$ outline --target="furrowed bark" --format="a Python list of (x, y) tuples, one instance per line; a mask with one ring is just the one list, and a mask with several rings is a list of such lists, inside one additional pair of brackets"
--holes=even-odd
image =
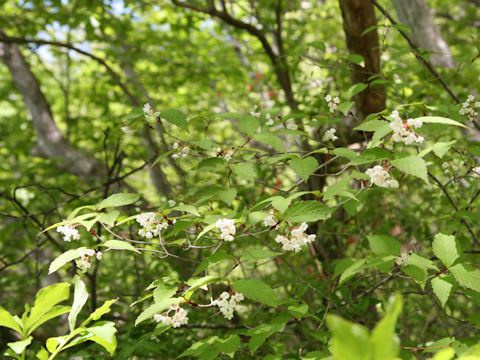
[(380, 70), (380, 53), (378, 33), (376, 29), (362, 35), (365, 30), (377, 23), (373, 5), (369, 0), (339, 0), (341, 10), (343, 19), (343, 26), (349, 51), (352, 54), (357, 54), (363, 56), (365, 63), (364, 67), (351, 63), (351, 73), (352, 85), (360, 82), (369, 84), (365, 90), (355, 96), (355, 100), (357, 109), (357, 118), (362, 120), (369, 114), (382, 111), (385, 107), (385, 90), (383, 86), (379, 85), (370, 85), (369, 78), (374, 75), (378, 74)]

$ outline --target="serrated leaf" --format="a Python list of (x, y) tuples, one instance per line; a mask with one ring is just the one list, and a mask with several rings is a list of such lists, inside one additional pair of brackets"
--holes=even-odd
[(194, 276), (213, 265), (222, 260), (227, 259), (233, 259), (233, 256), (223, 250), (221, 250), (218, 252), (213, 254), (203, 261), (197, 268), (193, 274)]
[(460, 255), (456, 245), (455, 236), (451, 235), (447, 235), (440, 233), (435, 236), (432, 246), (432, 249), (434, 253), (442, 262), (446, 267), (450, 267)]
[(452, 125), (461, 127), (469, 129), (468, 128), (468, 127), (461, 123), (456, 121), (449, 118), (434, 116), (426, 116), (422, 117), (416, 118), (424, 123), (444, 124), (448, 125)]
[(427, 276), (427, 272), (425, 268), (417, 266), (412, 264), (408, 264), (408, 265), (401, 267), (402, 271), (409, 276), (419, 284), (421, 285), (425, 284)]
[(106, 208), (123, 206), (132, 204), (137, 201), (140, 197), (140, 195), (139, 194), (129, 193), (117, 193), (119, 194), (114, 194), (105, 199), (98, 204), (96, 205), (96, 209), (100, 210)]
[(436, 156), (440, 158), (442, 158), (457, 141), (455, 140), (448, 142), (438, 142), (433, 145), (432, 149)]
[(305, 181), (307, 181), (310, 176), (314, 173), (318, 166), (318, 162), (315, 158), (308, 156), (310, 157), (307, 157), (302, 159), (298, 157), (291, 159), (289, 163), (293, 170)]
[(248, 135), (250, 135), (254, 134), (258, 127), (260, 123), (258, 118), (253, 116), (246, 115), (241, 118), (238, 125), (239, 130)]
[(246, 180), (252, 180), (255, 176), (255, 169), (253, 165), (252, 164), (243, 162), (244, 163), (240, 163), (232, 165), (232, 169), (233, 173)]
[(440, 301), (442, 305), (442, 307), (444, 307), (451, 293), (453, 286), (452, 284), (438, 277), (434, 277), (431, 281), (432, 288), (434, 293)]
[(339, 147), (334, 149), (333, 152), (336, 155), (338, 155), (348, 159), (351, 160), (355, 159), (357, 157), (357, 153), (351, 149)]
[(464, 287), (475, 291), (480, 293), (480, 271), (466, 264), (457, 264), (449, 268), (449, 270), (453, 275), (460, 285)]
[(418, 156), (414, 155), (409, 156), (395, 159), (391, 161), (391, 164), (401, 171), (407, 174), (418, 177), (428, 183), (427, 172), (427, 168), (425, 160)]
[(301, 201), (296, 203), (285, 211), (283, 218), (293, 223), (304, 222), (311, 222), (315, 221), (328, 219), (330, 216), (330, 212), (328, 208), (321, 203), (317, 201)]
[(189, 213), (195, 216), (200, 217), (200, 215), (196, 207), (192, 205), (184, 204), (180, 204), (176, 206), (171, 209), (181, 211), (188, 213)]
[(339, 110), (346, 116), (349, 112), (350, 108), (354, 105), (354, 101), (344, 101), (346, 102), (342, 102), (339, 106), (338, 104), (338, 110)]
[(365, 261), (364, 259), (355, 259), (353, 263), (345, 269), (342, 273), (339, 281), (339, 285), (343, 284), (346, 281), (355, 275), (361, 270), (363, 265), (364, 265)]
[(222, 158), (206, 158), (208, 159), (203, 159), (196, 167), (197, 170), (204, 171), (210, 171), (219, 169), (224, 168), (227, 164), (227, 162)]
[(254, 260), (266, 259), (267, 258), (275, 257), (282, 254), (282, 253), (272, 251), (268, 249), (264, 249), (258, 248), (260, 249), (247, 249), (242, 255), (240, 259), (241, 261)]
[(361, 131), (375, 131), (382, 127), (382, 126), (390, 124), (388, 122), (381, 120), (372, 120), (370, 121), (365, 122), (354, 128), (354, 130)]
[(401, 243), (397, 240), (389, 236), (385, 235), (371, 235), (367, 237), (371, 248), (373, 252), (377, 255), (382, 256), (388, 255), (399, 256), (401, 248)]
[(284, 152), (285, 150), (284, 146), (281, 140), (277, 135), (270, 133), (262, 133), (258, 134), (254, 134), (253, 139), (261, 143), (266, 144), (272, 147), (276, 150), (280, 152)]
[(186, 116), (180, 111), (176, 109), (167, 109), (162, 111), (161, 112), (161, 118), (187, 131), (188, 131), (188, 126)]
[(352, 98), (352, 97), (361, 92), (368, 87), (368, 84), (362, 83), (357, 83), (350, 87), (348, 91), (348, 98)]
[(189, 288), (184, 292), (183, 297), (188, 300), (189, 300), (195, 291), (199, 288), (204, 286), (205, 285), (221, 281), (222, 277), (214, 275), (208, 275), (198, 278), (194, 277), (190, 278), (187, 282), (187, 285), (189, 285)]
[(374, 148), (372, 149), (367, 149), (363, 152), (359, 154), (356, 158), (352, 159), (348, 165), (361, 165), (383, 160), (392, 159), (393, 155), (385, 149), (381, 148)]
[(144, 116), (143, 107), (138, 107), (133, 109), (124, 117), (128, 120), (135, 120), (143, 116)]
[(368, 149), (376, 147), (380, 142), (382, 138), (393, 131), (388, 122), (385, 122), (385, 123), (376, 130), (375, 129), (374, 135), (373, 135), (371, 140), (367, 146)]
[(75, 249), (66, 251), (55, 259), (56, 260), (53, 260), (49, 267), (49, 274), (50, 274), (56, 271), (61, 267), (67, 263), (77, 258), (81, 257), (81, 253), (86, 250), (86, 247), (83, 247)]
[(242, 293), (246, 297), (264, 304), (270, 306), (276, 306), (278, 303), (277, 297), (275, 293), (271, 287), (260, 279), (242, 279), (233, 282), (233, 286), (236, 291)]
[(115, 210), (108, 213), (101, 213), (96, 217), (96, 221), (100, 221), (100, 222), (104, 223), (109, 226), (114, 226), (115, 221), (118, 217), (120, 214), (120, 212)]
[(129, 243), (125, 241), (117, 240), (108, 240), (101, 244), (100, 246), (108, 247), (113, 249), (120, 250), (127, 250), (135, 252), (139, 254), (142, 253), (134, 247), (134, 246)]

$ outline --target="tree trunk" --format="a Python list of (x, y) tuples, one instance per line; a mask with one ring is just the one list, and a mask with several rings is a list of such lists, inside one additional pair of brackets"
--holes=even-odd
[(425, 0), (392, 0), (394, 6), (400, 23), (409, 26), (412, 31), (412, 35), (417, 46), (424, 49), (435, 52), (431, 55), (429, 60), (434, 65), (447, 68), (451, 68), (456, 66), (448, 46), (435, 23), (431, 10)]
[[(24, 99), (26, 105), (32, 116), (33, 123), (37, 136), (37, 143), (35, 147), (32, 151), (33, 155), (49, 158), (64, 158), (56, 163), (59, 168), (76, 175), (84, 179), (93, 178), (102, 178), (106, 173), (105, 169), (101, 162), (84, 154), (74, 147), (64, 138), (56, 125), (49, 105), (45, 97), (40, 88), (38, 81), (30, 69), (19, 49), (16, 44), (4, 43), (0, 42), (0, 58), (8, 68), (15, 84), (18, 90)], [(0, 28), (0, 34), (5, 36), (5, 33)]]
[[(363, 56), (365, 63), (365, 67), (352, 63), (351, 66), (351, 77), (353, 85), (360, 82), (368, 83), (371, 76), (379, 73), (380, 69), (380, 57), (378, 33), (375, 29), (362, 36), (363, 31), (377, 23), (373, 5), (369, 0), (339, 0), (340, 7), (342, 12), (344, 33), (345, 31), (347, 45), (350, 53)], [(369, 85), (366, 89), (355, 96), (357, 112), (356, 117), (362, 121), (368, 114), (382, 111), (385, 107), (385, 90), (383, 86), (375, 85), (376, 86)]]

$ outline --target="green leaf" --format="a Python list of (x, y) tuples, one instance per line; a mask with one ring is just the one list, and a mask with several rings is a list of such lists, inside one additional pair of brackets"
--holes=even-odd
[(464, 287), (475, 291), (480, 293), (480, 271), (466, 264), (457, 264), (449, 268), (449, 270), (453, 275), (460, 285)]
[(379, 145), (382, 138), (393, 131), (391, 127), (389, 122), (385, 122), (385, 123), (376, 130), (375, 129), (374, 135), (373, 135), (371, 140), (367, 146), (368, 149), (373, 148)]
[(196, 167), (197, 170), (204, 171), (210, 171), (219, 169), (224, 168), (227, 164), (227, 162), (222, 158), (206, 158), (208, 159), (203, 159)]
[(240, 259), (241, 261), (254, 260), (258, 260), (268, 258), (275, 257), (283, 254), (278, 252), (274, 252), (268, 249), (264, 249), (258, 248), (260, 249), (247, 249), (242, 255)]
[(111, 227), (114, 226), (115, 221), (118, 217), (120, 214), (120, 212), (115, 210), (108, 213), (101, 213), (96, 217), (96, 221), (99, 221)]
[(354, 259), (355, 262), (346, 268), (342, 273), (339, 281), (339, 285), (343, 284), (346, 281), (358, 273), (362, 268), (365, 262), (365, 259)]
[(72, 308), (70, 306), (66, 306), (56, 305), (44, 314), (31, 325), (26, 333), (26, 335), (30, 335), (33, 331), (44, 323), (51, 319), (69, 312)]
[(100, 246), (107, 247), (117, 250), (126, 250), (135, 252), (139, 254), (142, 253), (129, 243), (125, 241), (117, 240), (108, 240), (100, 245)]
[(116, 299), (106, 300), (102, 306), (98, 308), (92, 313), (89, 316), (82, 324), (81, 327), (85, 326), (92, 321), (95, 321), (101, 318), (104, 314), (108, 313), (111, 309), (110, 308), (112, 304), (116, 302), (119, 298)]
[(186, 117), (183, 113), (178, 110), (174, 109), (168, 109), (161, 111), (161, 118), (187, 131), (188, 133), (188, 126)]
[(116, 349), (117, 343), (115, 335), (116, 331), (115, 324), (112, 322), (101, 322), (101, 325), (87, 328), (86, 331), (94, 336), (88, 337), (88, 340), (95, 342), (104, 347), (109, 353), (112, 356)]
[(422, 117), (416, 118), (422, 121), (424, 123), (430, 123), (441, 124), (452, 125), (461, 127), (465, 128), (469, 128), (463, 124), (451, 119), (443, 117), (433, 116), (426, 116)]
[(409, 265), (404, 266), (401, 268), (403, 272), (409, 276), (415, 281), (423, 287), (424, 283), (425, 284), (427, 276), (427, 272), (425, 268), (412, 264), (407, 264)]
[(357, 83), (349, 88), (348, 93), (348, 98), (351, 98), (357, 94), (361, 92), (368, 87), (368, 84), (362, 83)]
[(311, 222), (315, 221), (328, 219), (330, 216), (330, 212), (328, 208), (321, 203), (317, 201), (299, 201), (292, 206), (286, 210), (283, 216), (284, 219), (294, 223), (303, 222)]
[(365, 65), (365, 61), (363, 56), (358, 54), (352, 54), (348, 56), (347, 59), (348, 60), (362, 67), (366, 66)]
[(293, 170), (305, 181), (313, 174), (319, 165), (317, 160), (313, 157), (310, 156), (302, 159), (298, 157), (291, 159), (289, 163)]
[(382, 160), (392, 159), (393, 155), (388, 151), (382, 148), (374, 148), (372, 149), (367, 149), (361, 153), (353, 159), (351, 161), (348, 165), (360, 165), (374, 162)]
[(266, 218), (268, 215), (269, 214), (263, 211), (252, 211), (248, 216), (246, 223), (247, 226), (251, 226), (255, 225)]
[(261, 134), (256, 134), (253, 136), (254, 140), (255, 140), (261, 143), (266, 144), (272, 147), (276, 150), (280, 152), (284, 152), (285, 150), (284, 146), (281, 140), (278, 136), (271, 133), (259, 133)]
[(39, 290), (36, 295), (35, 303), (30, 312), (30, 314), (24, 326), (25, 331), (28, 331), (33, 324), (37, 321), (45, 314), (49, 311), (57, 304), (69, 298), (69, 292), (70, 284), (66, 283), (58, 283), (50, 285)]
[(238, 280), (233, 282), (233, 286), (236, 291), (242, 293), (246, 297), (264, 304), (270, 306), (277, 306), (278, 302), (276, 294), (270, 286), (261, 280), (255, 278), (253, 279), (244, 279)]
[(370, 245), (370, 247), (375, 254), (381, 256), (388, 255), (399, 256), (401, 248), (401, 243), (397, 240), (389, 236), (385, 235), (371, 235), (367, 237)]
[(22, 329), (19, 324), (15, 321), (14, 317), (6, 310), (1, 306), (0, 307), (0, 326), (9, 328), (19, 333), (20, 334), (22, 334)]
[(36, 357), (37, 359), (42, 360), (48, 360), (49, 354), (47, 350), (43, 347), (37, 352)]
[(189, 285), (189, 288), (184, 292), (183, 297), (188, 300), (189, 300), (195, 291), (201, 287), (205, 285), (221, 281), (223, 278), (219, 276), (213, 275), (208, 275), (198, 278), (194, 277), (190, 278), (187, 282), (187, 285)]
[(453, 286), (450, 282), (446, 281), (441, 278), (437, 277), (436, 277), (431, 280), (431, 282), (432, 288), (434, 293), (440, 301), (442, 305), (442, 307), (444, 307), (451, 293)]
[(213, 254), (203, 261), (197, 268), (193, 274), (194, 275), (196, 275), (201, 272), (220, 261), (226, 259), (233, 259), (233, 256), (223, 250), (218, 251), (218, 252)]
[(138, 107), (133, 109), (124, 117), (128, 120), (134, 120), (144, 116), (143, 107)]
[(238, 126), (239, 130), (248, 135), (250, 135), (254, 134), (258, 127), (260, 123), (258, 118), (253, 116), (247, 115), (240, 120)]
[(67, 263), (77, 258), (81, 257), (81, 252), (87, 249), (85, 247), (75, 249), (66, 251), (55, 259), (50, 265), (49, 268), (49, 274), (50, 274), (56, 271), (61, 267)]
[(177, 286), (175, 286), (165, 283), (159, 282), (157, 286), (154, 290), (153, 293), (154, 301), (156, 302), (160, 302), (164, 300), (173, 296), (177, 291)]
[(339, 110), (346, 116), (348, 113), (350, 109), (354, 104), (354, 101), (344, 101), (346, 102), (342, 102), (339, 106), (338, 104), (338, 110)]
[(170, 308), (171, 305), (179, 303), (185, 300), (178, 298), (169, 298), (163, 300), (159, 302), (155, 302), (155, 303), (144, 310), (137, 318), (135, 322), (135, 326), (148, 319), (152, 318), (154, 314), (163, 312), (164, 311), (169, 308)]
[(407, 174), (418, 177), (428, 183), (427, 174), (427, 168), (425, 160), (418, 156), (414, 155), (411, 155), (406, 157), (395, 159), (390, 163), (401, 171)]
[(372, 350), (369, 345), (370, 345), (369, 332), (365, 327), (345, 320), (335, 315), (327, 315), (326, 321), (329, 328), (333, 334), (330, 349), (335, 358), (339, 360), (371, 360)]
[(234, 173), (243, 179), (249, 181), (247, 180), (252, 180), (255, 176), (255, 169), (253, 165), (252, 164), (243, 162), (244, 163), (240, 163), (232, 165), (232, 169), (233, 173)]
[(174, 210), (182, 211), (188, 213), (189, 213), (195, 216), (200, 217), (200, 214), (195, 206), (190, 205), (186, 204), (180, 204), (171, 209)]
[(129, 193), (117, 193), (119, 194), (114, 194), (105, 199), (95, 206), (99, 210), (106, 208), (123, 206), (132, 204), (137, 201), (140, 197), (140, 195), (139, 194)]
[(7, 343), (8, 347), (13, 350), (16, 354), (22, 354), (28, 346), (29, 345), (30, 345), (34, 337), (30, 336), (28, 338), (20, 341), (15, 342), (11, 342)]
[(460, 255), (457, 249), (455, 238), (455, 236), (451, 235), (446, 235), (439, 232), (435, 237), (432, 245), (432, 249), (434, 253), (442, 262), (446, 267), (450, 267), (456, 260)]
[(68, 317), (69, 326), (71, 332), (74, 330), (77, 317), (79, 313), (88, 299), (88, 293), (85, 285), (78, 275), (76, 275), (73, 280), (74, 286), (74, 298), (71, 310)]
[(227, 337), (229, 338), (223, 339), (218, 339), (215, 343), (214, 345), (223, 353), (228, 354), (232, 354), (239, 348), (241, 341), (239, 336), (234, 334)]
[(341, 156), (350, 160), (356, 159), (357, 157), (357, 153), (354, 151), (350, 149), (344, 148), (338, 147), (340, 148), (335, 148), (333, 151), (334, 154), (337, 155)]
[(231, 205), (232, 203), (235, 199), (237, 195), (237, 190), (233, 188), (229, 188), (224, 190), (223, 190), (218, 193), (218, 198), (222, 201), (226, 203), (227, 205)]
[(387, 307), (386, 315), (384, 317), (375, 327), (372, 332), (371, 339), (373, 350), (373, 359), (376, 360), (395, 359), (399, 350), (399, 340), (395, 333), (395, 326), (399, 315), (402, 309), (402, 297), (399, 295), (390, 298)]
[(433, 145), (433, 151), (437, 157), (442, 158), (457, 141), (455, 140), (448, 142), (438, 142)]

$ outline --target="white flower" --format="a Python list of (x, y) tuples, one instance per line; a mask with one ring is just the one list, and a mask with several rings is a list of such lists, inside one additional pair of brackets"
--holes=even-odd
[(395, 264), (398, 266), (405, 266), (409, 264), (410, 260), (407, 255), (407, 253), (401, 253), (401, 256), (394, 259)]
[(231, 320), (233, 317), (234, 311), (237, 310), (237, 311), (241, 309), (241, 305), (239, 303), (244, 300), (244, 296), (240, 293), (235, 293), (230, 297), (229, 293), (224, 291), (217, 300), (216, 300), (211, 304), (218, 306), (220, 311), (226, 319)]
[(233, 219), (228, 219), (224, 218), (216, 221), (216, 227), (221, 230), (221, 235), (220, 237), (225, 241), (233, 241), (234, 239), (233, 235), (236, 233), (235, 220)]
[(177, 153), (173, 153), (175, 154), (172, 154), (172, 158), (175, 159), (179, 159), (179, 155)]
[(231, 160), (232, 156), (229, 152), (225, 152), (225, 154), (223, 156), (225, 160), (226, 162), (227, 160), (227, 162)]
[(130, 136), (134, 135), (134, 130), (129, 126), (123, 126), (125, 127), (121, 127), (121, 129), (125, 134)]
[(78, 240), (80, 237), (78, 230), (76, 230), (74, 226), (70, 225), (66, 225), (64, 226), (58, 226), (56, 230), (56, 231), (61, 233), (64, 235), (63, 239), (66, 243), (71, 241), (71, 239)]
[(160, 116), (160, 112), (154, 112), (150, 105), (151, 104), (145, 103), (143, 109), (144, 114), (146, 121), (150, 123), (154, 123), (159, 116)]
[(329, 93), (326, 97), (325, 95), (325, 99), (328, 104), (330, 113), (334, 113), (340, 103), (340, 99), (337, 97), (336, 97), (332, 99), (332, 97)]
[(298, 126), (294, 123), (296, 122), (291, 121), (289, 122), (287, 122), (286, 127), (287, 129), (292, 130), (297, 130)]
[(148, 239), (152, 239), (155, 236), (159, 236), (161, 231), (162, 230), (168, 228), (168, 223), (164, 222), (159, 222), (155, 213), (151, 212), (140, 214), (136, 216), (136, 220), (142, 227), (138, 232), (139, 235)]
[(422, 127), (423, 123), (420, 119), (411, 119), (411, 118), (407, 120), (407, 125), (411, 127), (414, 126), (412, 127), (418, 128)]
[(101, 251), (97, 251), (96, 254), (96, 256), (97, 260), (101, 260), (103, 255)]
[(336, 129), (334, 128), (332, 128), (328, 130), (324, 133), (322, 140), (326, 142), (329, 141), (334, 141), (339, 138), (334, 134), (336, 133)]
[(394, 179), (390, 179), (390, 173), (386, 169), (379, 165), (377, 165), (372, 168), (367, 169), (366, 173), (371, 179), (371, 184), (374, 184), (380, 187), (391, 188), (398, 188), (399, 186), (398, 181)]
[(270, 126), (272, 126), (274, 123), (273, 119), (270, 118), (265, 124), (265, 125)]
[(173, 200), (169, 200), (168, 203), (170, 207), (174, 207), (176, 204), (177, 203)]
[(258, 107), (259, 106), (255, 105), (254, 106), (253, 112), (252, 110), (250, 113), (251, 116), (259, 118), (261, 113), (256, 111)]
[(479, 166), (472, 168), (472, 176), (475, 178), (479, 178), (480, 176), (480, 166)]
[(273, 214), (266, 215), (268, 216), (264, 218), (264, 225), (267, 227), (271, 227), (276, 225), (277, 221)]
[(478, 112), (474, 111), (474, 107), (476, 108), (480, 107), (480, 101), (476, 101), (473, 105), (472, 103), (474, 99), (474, 95), (469, 95), (466, 100), (462, 105), (462, 107), (460, 111), (459, 111), (461, 115), (466, 115), (469, 120), (472, 121), (478, 116)]
[(173, 149), (178, 149), (179, 145), (176, 141), (173, 145)]
[(409, 128), (413, 126), (417, 128), (421, 127), (423, 124), (420, 120), (416, 119), (408, 119), (406, 125), (401, 118), (398, 111), (394, 110), (391, 115), (392, 119), (390, 126), (393, 131), (392, 140), (395, 142), (402, 142), (407, 145), (414, 143), (414, 142), (421, 143), (424, 141), (424, 138), (415, 133), (414, 131)]
[[(186, 310), (182, 308), (178, 305), (172, 305), (169, 310), (162, 314), (154, 314), (154, 320), (163, 324), (167, 326), (172, 325), (172, 327), (177, 328), (188, 323), (188, 319)], [(168, 314), (172, 311), (175, 311), (174, 315), (171, 318)]]
[(290, 231), (290, 239), (286, 236), (282, 235), (278, 235), (275, 239), (276, 242), (282, 244), (282, 249), (286, 251), (291, 251), (298, 252), (303, 248), (301, 247), (309, 243), (314, 242), (316, 238), (316, 234), (306, 234), (305, 232), (308, 226), (304, 221), (299, 227), (295, 228)]

